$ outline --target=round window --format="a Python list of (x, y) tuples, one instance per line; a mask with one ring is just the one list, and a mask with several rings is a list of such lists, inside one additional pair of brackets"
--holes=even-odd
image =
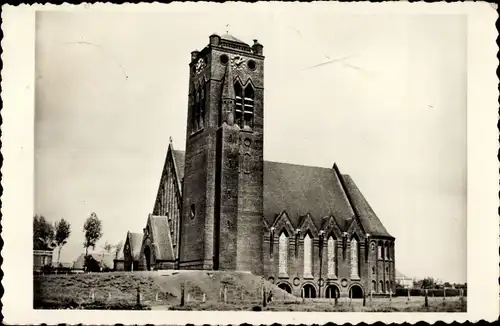
[(251, 70), (255, 70), (256, 68), (256, 62), (252, 60), (249, 60), (247, 64), (249, 69)]
[(220, 56), (220, 62), (223, 64), (227, 64), (227, 63), (229, 60), (228, 56), (224, 54)]
[(190, 218), (193, 219), (195, 218), (195, 206), (193, 203), (190, 208)]

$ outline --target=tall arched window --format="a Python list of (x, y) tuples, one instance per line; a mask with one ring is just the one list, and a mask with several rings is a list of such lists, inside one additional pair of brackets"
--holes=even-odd
[(331, 236), (328, 238), (327, 245), (327, 249), (328, 269), (328, 277), (333, 279), (336, 275), (336, 243), (335, 239)]
[(278, 248), (279, 252), (279, 274), (282, 275), (286, 276), (287, 275), (288, 255), (288, 238), (284, 231), (282, 232), (279, 237), (279, 244)]
[(375, 293), (376, 291), (376, 282), (373, 280), (371, 283), (371, 289), (372, 293)]
[(310, 233), (306, 233), (306, 235), (304, 238), (304, 277), (312, 277), (312, 267), (313, 263), (312, 246), (312, 239), (309, 234)]
[(383, 259), (383, 248), (382, 243), (379, 242), (378, 247), (378, 259), (381, 260)]
[(380, 293), (384, 292), (384, 282), (381, 280), (379, 283), (379, 289), (378, 289)]
[(235, 92), (235, 123), (242, 128), (251, 129), (253, 128), (254, 112), (254, 91), (253, 87), (249, 83), (244, 89), (239, 82), (236, 82), (234, 86)]
[(244, 116), (243, 127), (246, 128), (252, 129), (253, 127), (254, 111), (254, 91), (252, 86), (251, 85), (247, 85), (245, 89), (244, 104)]
[(355, 279), (359, 278), (359, 263), (358, 259), (359, 257), (359, 253), (358, 242), (356, 238), (352, 238), (351, 241), (350, 247), (351, 259), (351, 279)]

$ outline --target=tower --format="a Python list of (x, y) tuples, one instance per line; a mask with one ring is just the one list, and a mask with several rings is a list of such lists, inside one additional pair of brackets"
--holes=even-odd
[(263, 273), (262, 245), (263, 191), (263, 80), (264, 66), (263, 47), (255, 39), (252, 47), (230, 35), (219, 36), (214, 34), (209, 37), (209, 44), (201, 51), (191, 52), (186, 148), (181, 231), (179, 268), (186, 269), (243, 270), (259, 274)]

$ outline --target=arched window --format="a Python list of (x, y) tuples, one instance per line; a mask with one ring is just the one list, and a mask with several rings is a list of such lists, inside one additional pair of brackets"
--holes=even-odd
[(351, 259), (351, 279), (358, 279), (359, 277), (359, 260), (358, 262), (359, 256), (359, 251), (358, 242), (356, 238), (352, 238), (351, 241), (350, 247)]
[(375, 293), (376, 291), (376, 283), (377, 282), (373, 281), (371, 283), (371, 289), (372, 293)]
[(235, 94), (235, 109), (234, 122), (241, 127), (242, 126), (243, 108), (244, 103), (243, 102), (243, 90), (239, 82), (236, 82), (234, 86)]
[(304, 238), (304, 277), (312, 277), (312, 267), (313, 263), (312, 258), (313, 260), (312, 249), (312, 239), (309, 234), (310, 233), (306, 233), (306, 235)]
[(253, 128), (254, 114), (254, 89), (250, 84), (243, 88), (239, 82), (236, 82), (234, 86), (235, 94), (235, 122), (240, 128), (251, 129)]
[(336, 275), (336, 243), (335, 239), (331, 236), (328, 238), (327, 245), (327, 249), (328, 269), (328, 277), (333, 279)]
[(389, 281), (386, 281), (386, 292), (392, 292), (389, 286)]
[(382, 260), (383, 258), (383, 248), (382, 243), (379, 242), (378, 247), (378, 259)]
[(380, 293), (384, 292), (384, 285), (383, 281), (380, 281), (379, 284), (379, 289), (378, 289)]
[(387, 242), (385, 245), (385, 254), (386, 260), (390, 260), (390, 254), (389, 245)]
[(278, 245), (279, 253), (279, 274), (285, 276), (287, 275), (288, 255), (288, 238), (284, 231), (282, 232), (279, 237), (279, 247)]
[(251, 85), (247, 85), (245, 89), (244, 104), (244, 120), (243, 127), (246, 128), (252, 129), (253, 127), (254, 111), (254, 91), (252, 86)]

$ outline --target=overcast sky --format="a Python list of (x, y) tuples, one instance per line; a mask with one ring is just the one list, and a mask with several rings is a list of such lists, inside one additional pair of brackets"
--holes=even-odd
[[(51, 222), (64, 217), (72, 224), (72, 234), (61, 255), (61, 261), (72, 262), (83, 251), (83, 222), (94, 211), (102, 219), (104, 234), (99, 247), (106, 241), (116, 243), (124, 239), (127, 231), (141, 232), (152, 209), (170, 136), (176, 149), (184, 149), (190, 52), (205, 47), (212, 32), (225, 33), (227, 24), (231, 34), (249, 43), (255, 38), (265, 46), (265, 140), (264, 155), (266, 160), (330, 167), (336, 162), (342, 173), (350, 174), (396, 241), (397, 270), (410, 277), (432, 276), (444, 280), (464, 282), (466, 276), (466, 17), (437, 15), (340, 15), (326, 11), (263, 11), (251, 4), (227, 5), (214, 4), (206, 11), (193, 12), (178, 4), (175, 11), (158, 13), (92, 12), (71, 13), (44, 12), (37, 15), (36, 49), (35, 214), (42, 214)], [(309, 67), (338, 58), (343, 60), (313, 68)]]

